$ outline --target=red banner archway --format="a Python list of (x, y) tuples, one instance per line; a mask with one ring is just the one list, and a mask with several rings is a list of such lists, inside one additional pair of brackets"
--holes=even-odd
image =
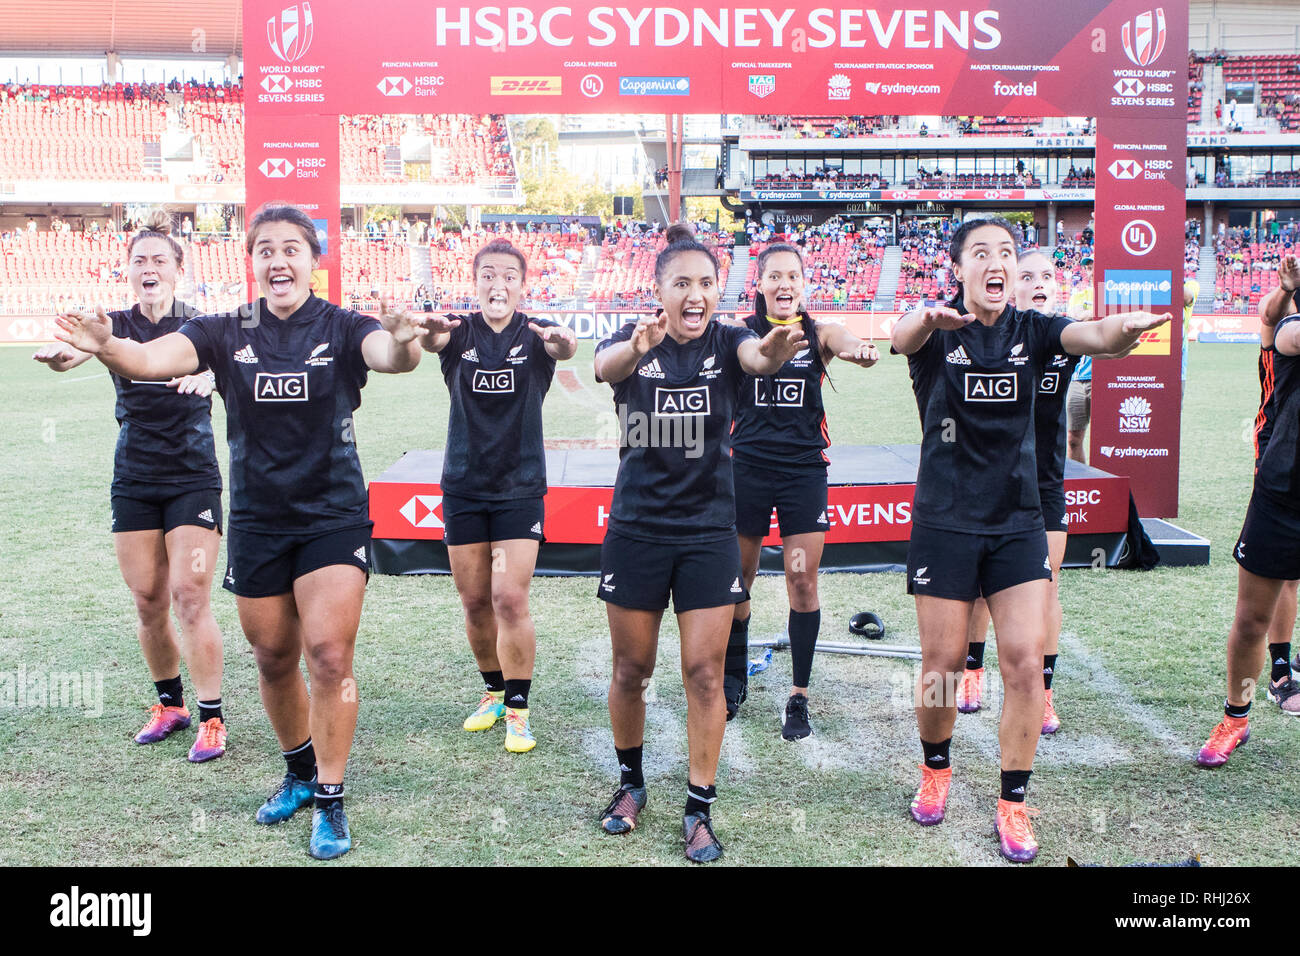
[(1177, 516), (1181, 369), (1186, 103), (1187, 6), (1158, 0), (1085, 0), (1048, 6), (1039, 0), (933, 1), (922, 7), (793, 4), (769, 7), (608, 6), (588, 0), (556, 4), (523, 1), (501, 6), (445, 6), (402, 0), (306, 0), (244, 0), (247, 205), (285, 199), (309, 208), (327, 236), (320, 288), (339, 300), (339, 114), (423, 112), (580, 112), (1096, 116), (1096, 302), (1101, 313), (1139, 306), (1175, 313), (1174, 322), (1122, 361), (1095, 364), (1091, 459), (1103, 468), (1128, 475), (1143, 515)]

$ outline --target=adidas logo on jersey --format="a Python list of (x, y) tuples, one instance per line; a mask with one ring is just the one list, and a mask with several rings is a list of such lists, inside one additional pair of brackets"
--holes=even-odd
[(827, 515), (826, 511), (822, 511), (817, 520), (817, 524), (828, 525)]
[(475, 347), (471, 347), (470, 349), (462, 353), (461, 358), (462, 360), (476, 363), (480, 362)]
[(531, 527), (530, 532), (534, 534), (542, 534), (542, 526), (540, 520)]
[(925, 567), (918, 568), (913, 578), (913, 582), (918, 585), (928, 585), (931, 579), (926, 574), (928, 571), (928, 566), (923, 566)]
[(610, 583), (615, 573), (611, 573), (604, 576), (601, 586), (601, 589), (606, 592), (612, 592), (615, 590), (616, 586)]
[(971, 365), (972, 363), (962, 344), (946, 355), (946, 360), (949, 364), (964, 365)]
[(210, 523), (215, 523), (212, 510), (210, 509), (206, 509), (197, 515), (198, 519)]
[(359, 560), (366, 561), (367, 557), (365, 546), (361, 546), (353, 552), (354, 556)]
[(234, 353), (233, 358), (238, 362), (245, 364), (258, 364), (258, 359), (250, 344), (239, 349)]
[(735, 594), (743, 594), (743, 589), (740, 583), (739, 577), (735, 578), (729, 592)]
[(662, 379), (667, 376), (661, 367), (658, 358), (654, 358), (650, 363), (638, 368), (638, 373), (641, 377)]

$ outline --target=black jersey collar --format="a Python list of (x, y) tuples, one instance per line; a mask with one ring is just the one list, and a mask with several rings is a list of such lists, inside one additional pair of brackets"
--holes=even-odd
[(282, 325), (294, 325), (304, 323), (314, 318), (326, 301), (316, 296), (314, 292), (309, 292), (308, 297), (300, 307), (288, 317), (281, 319), (270, 310), (268, 302), (264, 297), (259, 300), (259, 306), (260, 314), (264, 314), (274, 319)]

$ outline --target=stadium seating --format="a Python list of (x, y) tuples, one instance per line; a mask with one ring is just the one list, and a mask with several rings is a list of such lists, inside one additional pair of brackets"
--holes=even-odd
[[(814, 236), (805, 239), (803, 249), (805, 280), (805, 301), (811, 311), (830, 308), (866, 309), (871, 307), (880, 279), (880, 253), (873, 236), (851, 235), (839, 240)], [(745, 282), (745, 294), (742, 300), (742, 307), (751, 307), (757, 284), (757, 261), (769, 243), (757, 242), (750, 246), (750, 260)], [(773, 241), (796, 241), (797, 236), (775, 236)]]
[(1255, 82), (1258, 86), (1260, 104), (1274, 104), (1278, 111), (1278, 118), (1284, 131), (1300, 129), (1300, 56), (1292, 54), (1241, 56), (1227, 58), (1223, 64), (1224, 82)]

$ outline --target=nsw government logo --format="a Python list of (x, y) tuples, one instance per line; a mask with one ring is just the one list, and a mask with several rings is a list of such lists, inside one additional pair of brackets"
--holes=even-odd
[(270, 48), (277, 58), (286, 63), (292, 63), (300, 59), (307, 53), (313, 39), (313, 20), (310, 2), (302, 2), (283, 8), (278, 17), (273, 16), (267, 20), (267, 35)]
[(832, 101), (845, 101), (850, 98), (852, 86), (849, 77), (841, 72), (832, 76), (828, 81), (828, 99)]
[(748, 76), (748, 88), (750, 93), (760, 98), (764, 98), (775, 92), (776, 86), (776, 76), (771, 74), (755, 75), (752, 74)]
[(1144, 434), (1149, 433), (1152, 419), (1152, 406), (1148, 400), (1140, 396), (1135, 396), (1126, 397), (1122, 402), (1119, 409), (1119, 431), (1123, 434)]

